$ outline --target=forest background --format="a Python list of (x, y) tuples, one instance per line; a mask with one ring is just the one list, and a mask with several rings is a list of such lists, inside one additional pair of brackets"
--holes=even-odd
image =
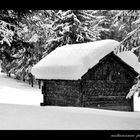
[(9, 76), (14, 73), (16, 79), (20, 80), (27, 81), (32, 77), (30, 72), (32, 67), (44, 57), (52, 51), (58, 47), (68, 44), (74, 44), (95, 41), (105, 39), (113, 39), (118, 41), (122, 44), (117, 48), (119, 52), (124, 51), (130, 50), (134, 52), (137, 56), (140, 62), (140, 38), (139, 34), (140, 18), (140, 10), (0, 10), (0, 61), (1, 59), (2, 72), (5, 72)]

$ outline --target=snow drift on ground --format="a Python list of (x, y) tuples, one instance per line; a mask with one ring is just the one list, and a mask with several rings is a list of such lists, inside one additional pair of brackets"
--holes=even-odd
[(0, 129), (7, 130), (7, 129), (14, 130), (78, 130), (130, 130), (140, 130), (140, 112), (131, 112), (111, 111), (103, 110), (86, 108), (74, 107), (70, 107), (46, 106), (42, 107), (38, 106), (21, 105), (5, 104), (0, 104)]
[[(32, 74), (38, 79), (68, 79), (75, 80), (79, 79), (91, 68), (99, 62), (99, 60), (111, 52), (114, 51), (115, 47), (119, 45), (119, 42), (114, 40), (108, 39), (104, 40), (85, 43), (67, 45), (60, 47), (57, 48), (45, 57), (32, 68)], [(129, 51), (118, 55), (122, 60), (131, 66), (137, 71), (140, 72), (140, 65), (138, 65), (138, 61), (137, 57), (131, 52)]]
[(21, 82), (23, 81), (15, 80), (17, 79), (7, 77), (5, 73), (0, 73), (0, 103), (11, 103), (15, 104), (32, 105), (38, 105), (36, 106), (40, 105), (40, 101), (41, 103), (43, 99), (43, 97), (41, 93), (41, 89), (38, 88), (36, 84), (34, 87), (32, 87), (27, 83)]

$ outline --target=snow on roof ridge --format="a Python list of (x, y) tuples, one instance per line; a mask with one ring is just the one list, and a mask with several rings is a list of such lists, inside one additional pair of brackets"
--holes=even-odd
[(140, 64), (138, 60), (138, 57), (131, 51), (125, 51), (123, 52), (117, 54), (117, 55), (120, 59), (121, 57), (121, 61), (122, 60), (130, 66), (138, 73), (140, 74)]
[[(45, 57), (40, 61), (32, 68), (32, 72), (34, 76), (38, 79), (64, 79), (75, 80), (79, 79), (91, 68), (98, 63), (100, 59), (101, 59), (108, 54), (113, 51), (119, 44), (119, 42), (115, 40), (109, 39), (104, 39), (106, 40), (101, 40), (93, 42), (82, 43), (74, 44), (67, 44), (63, 46), (57, 48)], [(124, 52), (125, 56), (124, 58), (121, 54), (117, 54), (121, 59), (131, 66), (135, 68), (136, 71), (138, 71), (138, 65), (136, 64), (132, 64), (133, 62), (129, 63), (127, 59), (128, 55), (134, 58), (132, 59), (136, 62), (136, 58), (129, 52), (130, 53), (125, 53)]]

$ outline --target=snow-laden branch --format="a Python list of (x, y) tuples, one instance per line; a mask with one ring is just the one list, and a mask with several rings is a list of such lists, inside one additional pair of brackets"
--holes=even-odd
[(131, 37), (137, 33), (138, 31), (139, 33), (140, 26), (138, 26), (138, 27), (129, 33), (128, 34), (126, 38), (120, 42), (120, 44), (115, 48), (114, 52), (117, 54), (120, 48), (121, 46), (122, 48), (123, 43), (127, 40), (131, 38), (129, 37)]
[(140, 48), (140, 46), (133, 48), (130, 50), (133, 52), (138, 49)]
[(10, 29), (11, 25), (10, 24), (0, 20), (0, 38), (1, 36), (0, 44), (3, 44), (5, 41), (10, 47), (11, 45), (12, 40), (13, 42), (14, 31), (13, 31)]

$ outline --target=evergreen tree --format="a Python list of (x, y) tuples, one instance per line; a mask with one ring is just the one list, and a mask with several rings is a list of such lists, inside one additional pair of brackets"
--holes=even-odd
[(114, 31), (112, 27), (114, 19), (113, 19), (116, 14), (116, 11), (114, 10), (93, 10), (91, 11), (92, 15), (96, 18), (95, 19), (92, 23), (91, 28), (92, 30), (92, 28), (97, 30), (99, 34), (100, 39), (114, 39)]
[(4, 42), (9, 46), (10, 46), (12, 41), (13, 41), (14, 31), (14, 26), (10, 25), (10, 24), (3, 21), (0, 21), (0, 41), (1, 47), (4, 43)]
[(74, 44), (78, 43), (94, 41), (102, 39), (114, 39), (120, 41), (120, 46), (116, 47), (117, 52), (121, 51), (130, 50), (134, 51), (137, 56), (140, 56), (139, 43), (140, 43), (139, 36), (140, 10), (29, 10), (25, 11), (15, 10), (0, 10), (0, 48), (1, 58), (3, 61), (2, 66), (6, 73), (14, 73), (18, 79), (22, 79), (23, 71), (27, 72), (27, 70), (35, 64), (45, 56), (56, 48), (68, 44)]
[(61, 46), (64, 45), (69, 44), (73, 44), (85, 42), (94, 41), (98, 39), (98, 35), (97, 31), (93, 30), (89, 30), (92, 20), (94, 20), (94, 16), (93, 16), (90, 14), (85, 10), (69, 10), (65, 11), (59, 10), (59, 11), (55, 13), (55, 20), (51, 27), (52, 30), (54, 34), (53, 38), (49, 39), (46, 46), (47, 49), (45, 53), (47, 54), (49, 53), (56, 48)]
[(134, 24), (135, 21), (139, 18), (139, 14), (138, 10), (119, 10), (114, 17), (114, 19), (113, 26), (116, 32), (115, 37), (118, 41), (122, 41), (127, 35), (129, 33), (135, 29), (136, 27)]
[[(48, 20), (51, 13), (51, 11), (38, 11), (33, 14), (26, 19), (26, 23), (25, 21), (24, 24), (20, 24), (20, 27), (17, 27), (16, 35), (17, 35), (15, 42), (12, 42), (12, 52), (11, 54), (13, 58), (14, 58), (12, 62), (7, 63), (5, 67), (9, 73), (14, 73), (17, 78), (20, 79), (21, 79), (23, 71), (27, 72), (28, 69), (35, 64), (41, 59), (42, 59), (44, 48), (45, 50), (45, 46), (44, 45), (46, 41), (50, 34), (49, 35), (48, 26), (46, 26), (50, 24), (49, 20)], [(49, 14), (46, 14), (47, 13)]]
[(13, 57), (14, 54), (18, 52), (21, 48), (21, 42), (25, 42), (20, 40), (22, 39), (18, 36), (18, 31), (21, 27), (23, 21), (26, 21), (22, 19), (25, 18), (30, 11), (29, 10), (25, 11), (4, 10), (0, 10), (0, 43), (0, 52), (2, 55), (1, 60), (2, 58), (2, 66), (3, 70), (7, 73), (9, 73), (12, 67), (16, 65), (12, 65), (16, 58)]
[[(121, 42), (117, 49), (117, 52), (125, 51), (127, 50), (131, 50), (136, 53), (139, 58), (139, 50), (137, 53), (137, 48), (140, 44), (139, 36), (140, 32), (139, 25), (140, 27), (140, 11), (138, 10), (122, 10), (124, 11), (119, 11), (115, 18), (117, 17), (118, 20), (116, 21), (114, 20), (116, 24), (116, 25), (114, 26), (119, 27), (119, 35), (121, 36), (120, 39), (121, 37)], [(117, 35), (116, 36), (117, 38)]]

